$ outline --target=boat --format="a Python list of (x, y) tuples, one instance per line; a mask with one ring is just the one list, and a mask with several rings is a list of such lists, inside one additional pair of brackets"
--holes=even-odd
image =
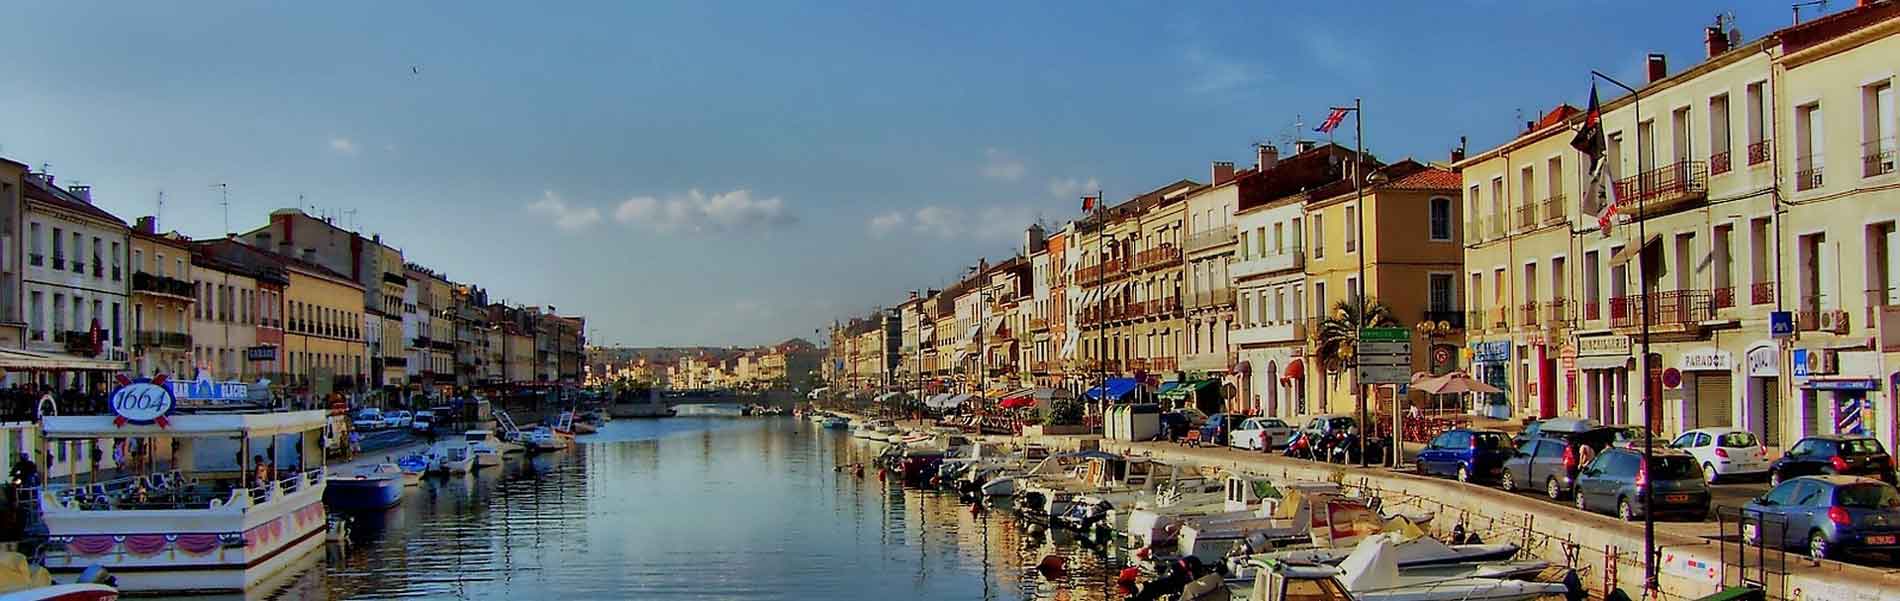
[[(1427, 574), (1444, 576), (1458, 574), (1493, 577), (1513, 577), (1540, 572), (1550, 564), (1540, 560), (1517, 562), (1509, 561), (1519, 553), (1518, 545), (1507, 543), (1482, 543), (1450, 545), (1429, 536), (1416, 526), (1394, 520), (1383, 533), (1374, 536), (1392, 541), (1388, 553), (1398, 570), (1406, 574)], [(1256, 561), (1270, 559), (1284, 562), (1337, 565), (1349, 558), (1359, 547), (1321, 546), (1306, 546), (1252, 554), (1240, 553), (1227, 558), (1228, 571), (1231, 578), (1247, 578), (1250, 574), (1249, 566)]]
[(571, 435), (563, 436), (551, 427), (545, 426), (537, 426), (523, 431), (523, 441), (528, 451), (537, 453), (564, 450), (571, 444)]
[(118, 591), (115, 587), (115, 578), (101, 568), (88, 569), (71, 582), (61, 584), (54, 581), (50, 572), (43, 567), (32, 564), (27, 557), (17, 552), (0, 552), (0, 601), (112, 601), (118, 598)]
[(829, 429), (845, 429), (849, 427), (850, 423), (847, 418), (837, 416), (833, 416), (825, 419), (822, 423), (823, 427)]
[(432, 461), (431, 471), (439, 473), (457, 474), (471, 472), (473, 459), (466, 444), (458, 441), (447, 441), (437, 443), (428, 451)]
[(404, 482), (405, 486), (416, 486), (420, 484), (421, 477), (428, 472), (431, 462), (423, 452), (417, 452), (403, 457), (396, 462), (405, 475)]
[(1296, 481), (1264, 492), (1258, 510), (1214, 514), (1185, 521), (1178, 528), (1171, 555), (1155, 557), (1192, 556), (1207, 564), (1222, 561), (1233, 549), (1244, 546), (1252, 552), (1263, 552), (1287, 546), (1312, 544), (1316, 541), (1350, 543), (1370, 530), (1362, 531), (1368, 522), (1377, 523), (1376, 515), (1359, 500), (1344, 497), (1338, 484), (1330, 482)]
[(385, 509), (397, 505), (402, 501), (405, 476), (401, 468), (393, 463), (378, 463), (358, 466), (350, 476), (330, 476), (323, 497), (324, 504), (337, 511), (368, 511)]
[(473, 468), (493, 467), (501, 465), (504, 452), (500, 447), (503, 443), (490, 430), (468, 430), (464, 436), (464, 440), (473, 459)]
[(867, 439), (876, 439), (881, 441), (887, 433), (879, 428), (892, 426), (890, 420), (877, 420), (873, 421), (862, 422), (851, 431), (854, 438)]
[(1252, 565), (1255, 573), (1245, 599), (1249, 601), (1441, 601), (1523, 601), (1549, 595), (1561, 595), (1569, 590), (1560, 582), (1552, 582), (1467, 576), (1401, 575), (1389, 557), (1380, 558), (1377, 550), (1383, 538), (1374, 536), (1361, 543), (1364, 554), (1356, 550), (1349, 567), (1297, 564), (1272, 560), (1255, 560)]
[[(329, 481), (320, 454), (328, 410), (287, 411), (242, 407), (202, 412), (165, 405), (169, 413), (132, 402), (116, 402), (122, 395), (170, 398), (147, 381), (135, 380), (114, 392), (116, 415), (47, 415), (41, 419), (43, 452), (54, 445), (115, 438), (145, 448), (170, 448), (177, 457), (230, 458), (203, 462), (174, 471), (121, 478), (84, 485), (45, 484), (38, 492), (39, 507), (49, 544), (44, 548), (43, 565), (55, 576), (75, 574), (96, 565), (116, 575), (121, 592), (173, 595), (192, 593), (240, 593), (322, 548), (327, 527), (325, 496)], [(258, 441), (275, 441), (277, 464), (260, 466), (251, 463), (263, 454)], [(300, 462), (316, 465), (302, 470)], [(257, 482), (257, 473), (270, 476)]]

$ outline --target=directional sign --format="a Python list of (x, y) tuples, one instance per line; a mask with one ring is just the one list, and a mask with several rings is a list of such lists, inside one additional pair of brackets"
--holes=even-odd
[(1356, 373), (1358, 384), (1406, 384), (1410, 382), (1410, 367), (1405, 365), (1370, 365), (1362, 364), (1357, 367)]
[(1376, 365), (1399, 366), (1409, 366), (1412, 362), (1409, 354), (1403, 355), (1375, 354), (1361, 354), (1356, 357), (1356, 361), (1358, 365)]
[(1410, 331), (1405, 328), (1364, 328), (1359, 331), (1359, 341), (1364, 342), (1410, 342)]
[(1404, 355), (1409, 356), (1412, 352), (1411, 342), (1377, 342), (1368, 340), (1360, 343), (1357, 349), (1358, 354), (1365, 355), (1381, 354), (1386, 355)]

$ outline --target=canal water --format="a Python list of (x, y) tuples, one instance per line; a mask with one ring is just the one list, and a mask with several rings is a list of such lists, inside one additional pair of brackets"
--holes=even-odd
[[(468, 476), (427, 479), (394, 510), (359, 520), (350, 552), (342, 557), (314, 557), (246, 597), (293, 600), (346, 599), (589, 599), (872, 600), (1111, 599), (1117, 560), (1079, 545), (1024, 533), (1005, 510), (975, 515), (949, 494), (905, 489), (895, 482), (833, 470), (835, 466), (868, 462), (880, 446), (800, 420), (781, 418), (685, 418), (614, 421), (570, 451), (508, 460), (503, 467)], [(1069, 573), (1055, 581), (1044, 580), (1033, 567), (1051, 553), (1065, 556)]]

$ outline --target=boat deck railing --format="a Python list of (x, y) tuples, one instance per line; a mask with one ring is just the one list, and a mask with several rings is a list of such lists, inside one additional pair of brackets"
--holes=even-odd
[[(300, 472), (290, 472), (271, 482), (240, 489), (239, 479), (226, 475), (190, 474), (173, 471), (125, 477), (82, 485), (47, 484), (42, 488), (55, 502), (85, 511), (154, 510), (205, 510), (219, 504), (228, 505), (236, 501), (236, 491), (246, 490), (253, 506), (299, 491), (323, 481), (325, 471), (322, 467)], [(40, 495), (41, 489), (28, 489), (32, 495), (20, 498), (47, 498)]]

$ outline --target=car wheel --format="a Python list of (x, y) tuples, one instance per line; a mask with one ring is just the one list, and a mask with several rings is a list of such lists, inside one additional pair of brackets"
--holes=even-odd
[(1581, 494), (1573, 494), (1573, 503), (1576, 509), (1580, 511), (1589, 512), (1590, 510), (1587, 506), (1585, 499), (1585, 495)]
[(1620, 497), (1618, 501), (1617, 510), (1618, 518), (1624, 521), (1634, 521), (1636, 516), (1633, 511), (1633, 506), (1628, 497)]
[(1547, 478), (1545, 491), (1548, 497), (1553, 500), (1561, 500), (1564, 492), (1558, 482), (1554, 477)]
[(1810, 534), (1808, 542), (1808, 552), (1811, 557), (1815, 559), (1827, 559), (1829, 551), (1828, 547), (1827, 538), (1823, 532), (1816, 530)]
[(1456, 479), (1461, 482), (1471, 482), (1471, 476), (1469, 467), (1461, 464), (1458, 468), (1456, 474)]
[(1702, 466), (1705, 472), (1705, 476), (1707, 484), (1714, 484), (1719, 480), (1720, 476), (1711, 463), (1705, 462)]
[(1508, 469), (1500, 476), (1500, 488), (1508, 492), (1512, 492), (1516, 491), (1516, 482), (1512, 472)]

